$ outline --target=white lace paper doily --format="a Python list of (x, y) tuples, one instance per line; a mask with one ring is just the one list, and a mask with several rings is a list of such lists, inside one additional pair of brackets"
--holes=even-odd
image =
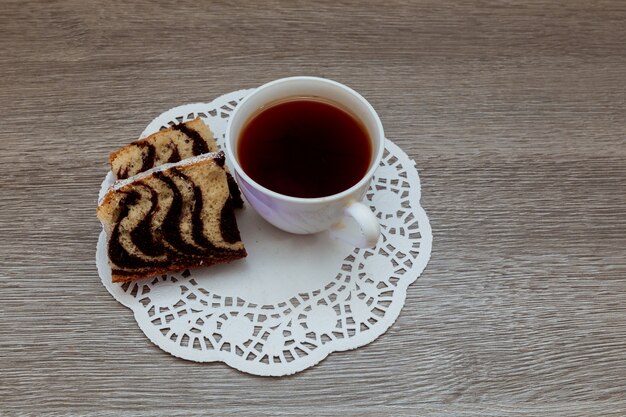
[[(414, 162), (398, 147), (387, 139), (385, 154), (365, 198), (380, 220), (382, 235), (374, 249), (356, 249), (332, 238), (326, 233), (308, 236), (292, 235), (278, 230), (264, 221), (248, 204), (237, 213), (237, 220), (249, 257), (229, 264), (165, 275), (152, 279), (122, 284), (112, 283), (107, 257), (107, 240), (103, 230), (98, 241), (96, 259), (99, 275), (104, 285), (117, 301), (131, 309), (140, 328), (153, 343), (170, 354), (184, 359), (201, 362), (221, 361), (241, 371), (257, 375), (278, 376), (299, 372), (318, 363), (332, 352), (350, 350), (372, 342), (393, 324), (405, 302), (407, 288), (424, 270), (431, 253), (432, 233), (426, 213), (420, 205), (420, 181)], [(142, 133), (143, 138), (165, 126), (200, 117), (209, 125), (222, 148), (228, 118), (237, 103), (252, 90), (241, 90), (221, 96), (210, 103), (189, 104), (174, 108), (154, 119)], [(110, 171), (99, 190), (101, 197), (114, 181)]]

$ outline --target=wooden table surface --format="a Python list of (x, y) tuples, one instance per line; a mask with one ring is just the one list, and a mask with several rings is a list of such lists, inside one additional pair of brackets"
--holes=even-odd
[[(226, 415), (625, 416), (626, 412), (626, 4), (623, 0), (497, 1), (361, 1), (180, 2), (1, 1), (0, 9), (0, 414), (117, 415)], [(268, 378), (245, 375), (221, 363), (197, 364), (177, 359), (153, 346), (138, 328), (129, 310), (113, 300), (100, 283), (93, 258), (100, 226), (94, 211), (109, 152), (136, 138), (152, 118), (175, 105), (210, 100), (220, 94), (290, 75), (315, 75), (336, 79), (360, 91), (377, 108), (389, 137), (416, 160), (422, 182), (422, 203), (430, 217), (434, 235), (432, 258), (421, 278), (409, 288), (406, 305), (394, 327), (376, 341), (355, 351), (333, 354), (317, 366), (288, 378)]]

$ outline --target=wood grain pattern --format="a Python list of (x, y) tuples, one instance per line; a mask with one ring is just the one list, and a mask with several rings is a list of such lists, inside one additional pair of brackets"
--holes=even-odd
[[(626, 3), (620, 0), (500, 1), (475, 0), (442, 2), (431, 0), (350, 1), (178, 2), (13, 1), (0, 0), (0, 192), (0, 414), (117, 415), (370, 415), (481, 416), (485, 415), (626, 416)], [(319, 365), (290, 378), (263, 378), (242, 374), (222, 364), (200, 365), (176, 359), (154, 347), (138, 329), (129, 311), (113, 300), (99, 282), (93, 258), (100, 227), (93, 211), (109, 152), (135, 138), (153, 117), (176, 104), (210, 100), (220, 94), (297, 73), (324, 76), (346, 83), (364, 94), (380, 112), (388, 136), (415, 158), (422, 179), (423, 199), (434, 230), (433, 258), (423, 275), (409, 290), (406, 306), (395, 325), (380, 339), (356, 351), (333, 354)]]

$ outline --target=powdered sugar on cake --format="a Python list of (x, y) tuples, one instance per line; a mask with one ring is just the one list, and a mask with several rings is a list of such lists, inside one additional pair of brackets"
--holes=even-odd
[(184, 166), (202, 161), (224, 158), (224, 154), (223, 150), (218, 152), (212, 152), (195, 156), (173, 163), (167, 163), (150, 169), (123, 180), (116, 180), (106, 193), (99, 196), (98, 205), (101, 205), (105, 197), (108, 192), (118, 190), (129, 184), (147, 177), (157, 172), (161, 172), (172, 168)]

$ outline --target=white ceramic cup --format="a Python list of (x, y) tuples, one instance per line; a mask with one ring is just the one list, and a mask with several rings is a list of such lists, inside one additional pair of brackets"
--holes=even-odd
[[(361, 95), (347, 86), (331, 80), (314, 77), (291, 77), (276, 80), (263, 85), (251, 93), (238, 104), (230, 118), (226, 135), (226, 153), (234, 169), (234, 176), (250, 205), (267, 221), (282, 230), (298, 234), (311, 234), (329, 230), (333, 236), (357, 247), (374, 247), (380, 236), (380, 227), (377, 218), (367, 206), (360, 202), (368, 188), (375, 171), (380, 164), (384, 150), (384, 134), (382, 124), (375, 110)], [(264, 107), (277, 101), (292, 97), (317, 97), (336, 103), (352, 112), (364, 125), (372, 142), (372, 158), (367, 171), (360, 181), (348, 189), (337, 194), (316, 198), (303, 198), (284, 195), (273, 191), (261, 185), (248, 176), (240, 165), (237, 153), (237, 144), (246, 122)]]

